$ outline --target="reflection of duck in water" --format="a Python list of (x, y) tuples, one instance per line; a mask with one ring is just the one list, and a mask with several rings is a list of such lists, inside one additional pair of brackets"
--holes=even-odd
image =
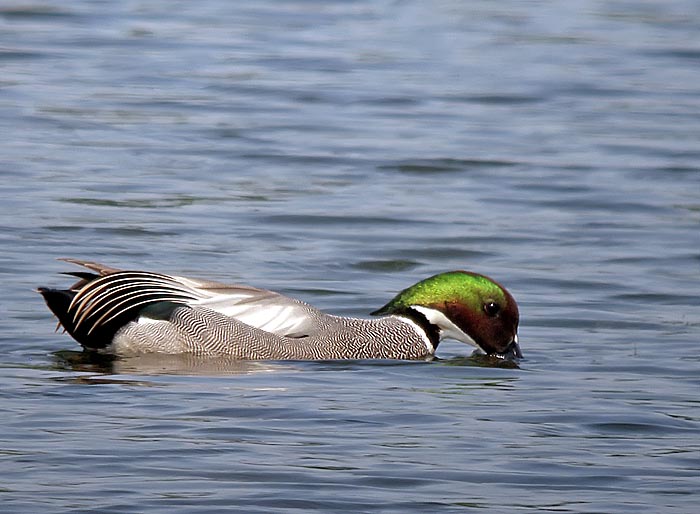
[(439, 274), (424, 280), (402, 291), (386, 305), (373, 313), (378, 319), (347, 318), (326, 314), (303, 302), (274, 292), (242, 285), (230, 285), (151, 272), (119, 270), (91, 262), (67, 260), (91, 271), (69, 273), (81, 279), (69, 289), (38, 288), (49, 307), (59, 319), (61, 325), (86, 349), (119, 355), (132, 355), (145, 353), (190, 354), (251, 360), (408, 359), (430, 359), (442, 338), (455, 339), (475, 346), (492, 356), (521, 357), (517, 336), (519, 315), (516, 302), (507, 290), (489, 278), (475, 273), (458, 271)]

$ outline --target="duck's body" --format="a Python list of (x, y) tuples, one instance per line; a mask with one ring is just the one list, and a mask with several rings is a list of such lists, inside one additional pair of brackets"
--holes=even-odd
[(69, 260), (92, 271), (72, 274), (82, 279), (67, 290), (40, 288), (40, 292), (65, 329), (87, 349), (122, 355), (156, 352), (172, 354), (183, 353), (251, 360), (407, 359), (430, 359), (433, 355), (442, 337), (450, 337), (477, 346), (487, 353), (520, 356), (517, 340), (518, 311), (515, 302), (507, 291), (487, 277), (467, 272), (452, 272), (434, 276), (403, 291), (391, 302), (373, 314), (383, 316), (377, 319), (346, 318), (327, 314), (303, 302), (269, 291), (241, 285), (229, 285), (143, 271), (123, 271), (90, 262)]

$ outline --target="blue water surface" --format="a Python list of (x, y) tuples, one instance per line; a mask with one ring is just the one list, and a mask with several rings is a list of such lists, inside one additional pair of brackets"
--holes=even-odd
[[(461, 512), (690, 513), (700, 502), (700, 11), (696, 1), (467, 2), (262, 0), (258, 2), (60, 1), (0, 2), (0, 314), (0, 498), (4, 511), (16, 513)], [(520, 303), (523, 359), (518, 370), (473, 356), (471, 347), (444, 341), (432, 363), (387, 362), (233, 363), (166, 357), (97, 362), (83, 358), (76, 343), (60, 331), (34, 288), (67, 284), (58, 273), (73, 269), (57, 257), (76, 257), (118, 266), (252, 284), (295, 296), (333, 313), (364, 317), (411, 283), (444, 270), (467, 269), (491, 275), (507, 286)]]

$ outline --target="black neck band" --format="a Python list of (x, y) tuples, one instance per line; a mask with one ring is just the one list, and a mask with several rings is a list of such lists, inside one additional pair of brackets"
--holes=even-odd
[(400, 314), (410, 319), (420, 326), (425, 332), (432, 344), (434, 350), (436, 350), (440, 341), (440, 331), (437, 325), (434, 324), (429, 321), (426, 316), (417, 310), (409, 307)]

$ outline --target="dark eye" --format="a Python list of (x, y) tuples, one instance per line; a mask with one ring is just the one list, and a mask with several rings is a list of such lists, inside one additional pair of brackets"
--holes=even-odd
[(501, 309), (500, 305), (495, 302), (492, 301), (485, 303), (483, 308), (486, 314), (491, 317), (494, 317), (498, 315)]

